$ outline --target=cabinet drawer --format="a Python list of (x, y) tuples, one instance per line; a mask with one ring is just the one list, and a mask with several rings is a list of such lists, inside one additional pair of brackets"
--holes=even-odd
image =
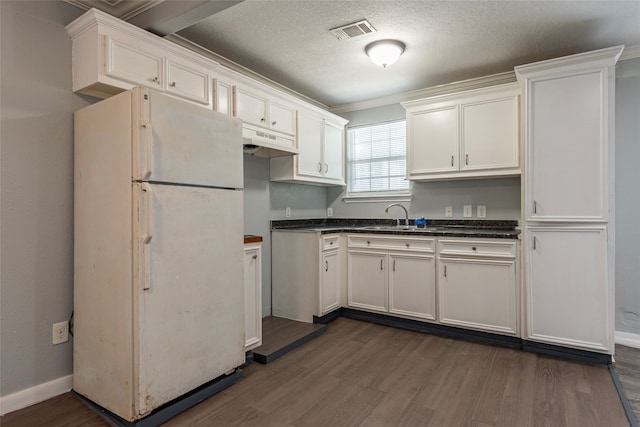
[(332, 235), (328, 236), (323, 236), (322, 239), (322, 249), (324, 250), (335, 249), (339, 248), (339, 235)]
[(512, 241), (474, 240), (468, 240), (439, 240), (439, 253), (443, 256), (476, 256), (489, 257), (512, 258), (516, 258), (516, 242)]
[(435, 246), (434, 239), (430, 238), (410, 237), (404, 237), (400, 238), (396, 236), (392, 237), (372, 235), (350, 235), (348, 238), (348, 246), (351, 248), (364, 248), (373, 249), (396, 250), (408, 251), (429, 252), (434, 252)]

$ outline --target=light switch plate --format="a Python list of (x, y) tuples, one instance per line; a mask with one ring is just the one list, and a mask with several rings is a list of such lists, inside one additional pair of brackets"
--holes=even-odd
[(463, 208), (463, 217), (468, 217), (466, 218), (472, 217), (472, 205), (464, 205)]
[(449, 218), (453, 217), (453, 210), (452, 206), (448, 206), (446, 207), (445, 208), (445, 217)]
[(477, 208), (477, 217), (480, 218), (486, 218), (486, 206), (484, 205), (478, 205)]
[(328, 217), (332, 217), (333, 215), (333, 209), (329, 207), (328, 209), (327, 207), (327, 215)]

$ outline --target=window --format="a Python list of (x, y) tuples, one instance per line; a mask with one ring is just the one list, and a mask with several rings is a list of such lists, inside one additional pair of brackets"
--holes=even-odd
[(348, 162), (347, 166), (348, 182), (348, 191), (350, 196), (370, 196), (396, 194), (400, 193), (408, 194), (409, 183), (406, 179), (406, 122), (404, 120), (352, 128), (348, 129)]

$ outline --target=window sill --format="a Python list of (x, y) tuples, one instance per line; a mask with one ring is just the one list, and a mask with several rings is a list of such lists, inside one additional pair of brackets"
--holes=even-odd
[(396, 202), (409, 202), (412, 200), (412, 196), (410, 193), (402, 194), (390, 194), (379, 194), (371, 195), (373, 194), (361, 195), (350, 195), (343, 198), (342, 201), (346, 203), (373, 203)]

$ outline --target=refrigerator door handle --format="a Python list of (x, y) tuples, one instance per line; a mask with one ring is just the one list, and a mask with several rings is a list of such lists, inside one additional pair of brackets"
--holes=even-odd
[(145, 138), (146, 154), (145, 153), (146, 161), (146, 169), (142, 177), (143, 180), (149, 180), (151, 176), (152, 172), (152, 131), (151, 124), (145, 120), (144, 116), (141, 120), (141, 125), (144, 129)]
[(144, 191), (146, 200), (145, 213), (145, 222), (144, 227), (146, 232), (142, 235), (143, 266), (142, 264), (143, 274), (142, 273), (143, 290), (149, 290), (151, 281), (150, 279), (151, 273), (150, 271), (151, 267), (151, 252), (150, 243), (152, 239), (153, 228), (152, 213), (152, 190), (150, 185), (146, 183), (142, 183), (140, 188)]
[(143, 242), (146, 246), (151, 242), (153, 231), (152, 217), (151, 213), (152, 207), (152, 190), (150, 185), (146, 183), (141, 183), (141, 189), (146, 193), (145, 197), (146, 201), (145, 229), (146, 232), (143, 238)]

